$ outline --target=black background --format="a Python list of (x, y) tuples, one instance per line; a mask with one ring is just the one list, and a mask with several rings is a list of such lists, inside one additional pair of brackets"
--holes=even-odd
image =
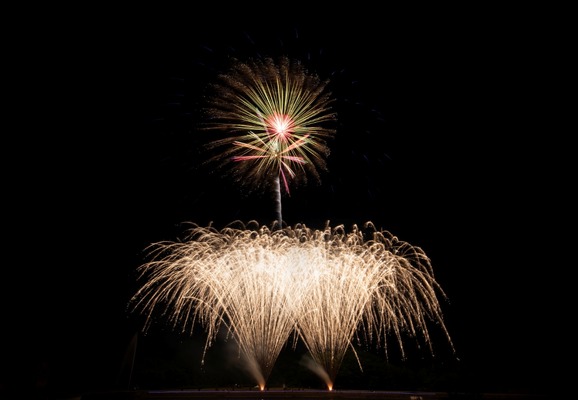
[(123, 363), (140, 322), (127, 313), (127, 302), (136, 289), (135, 270), (144, 260), (144, 248), (152, 242), (176, 239), (183, 231), (183, 222), (223, 225), (234, 220), (272, 222), (272, 203), (269, 194), (242, 190), (231, 181), (200, 166), (202, 137), (195, 131), (205, 86), (226, 67), (229, 57), (288, 56), (301, 60), (312, 72), (330, 79), (340, 123), (321, 182), (294, 189), (283, 201), (283, 219), (290, 225), (301, 222), (318, 229), (327, 222), (348, 227), (370, 221), (425, 251), (450, 302), (442, 305), (465, 378), (463, 390), (548, 392), (566, 384), (563, 360), (567, 355), (567, 323), (561, 297), (569, 263), (558, 258), (568, 252), (560, 227), (570, 227), (566, 191), (570, 188), (568, 147), (559, 138), (559, 115), (565, 112), (555, 93), (566, 58), (548, 19), (537, 10), (414, 9), (375, 15), (371, 10), (333, 17), (324, 13), (300, 18), (225, 18), (213, 12), (174, 10), (158, 16), (152, 9), (145, 14), (74, 11), (74, 18), (45, 18), (40, 12), (14, 29), (6, 77), (13, 91), (5, 134), (5, 186), (7, 233), (3, 286), (2, 388), (7, 392), (23, 389), (52, 395), (125, 388), (127, 366)]

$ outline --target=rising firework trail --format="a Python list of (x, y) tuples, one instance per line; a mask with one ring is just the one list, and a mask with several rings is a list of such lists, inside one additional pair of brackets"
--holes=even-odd
[(140, 267), (141, 277), (145, 282), (132, 300), (135, 309), (147, 316), (145, 330), (158, 312), (167, 316), (173, 327), (192, 333), (195, 322), (201, 323), (208, 332), (205, 351), (210, 347), (222, 325), (233, 336), (257, 383), (263, 390), (280, 351), (293, 334), (304, 342), (316, 364), (323, 370), (327, 387), (331, 391), (346, 350), (353, 349), (352, 341), (357, 337), (386, 347), (386, 336), (395, 335), (403, 353), (402, 332), (424, 339), (432, 351), (427, 322), (434, 321), (441, 326), (451, 345), (451, 340), (443, 322), (438, 295), (446, 297), (434, 278), (428, 259), (420, 249), (399, 240), (387, 232), (375, 230), (370, 222), (366, 226), (374, 231), (370, 240), (365, 240), (361, 231), (355, 228), (348, 234), (342, 226), (315, 231), (303, 225), (272, 230), (254, 221), (246, 225), (239, 221), (221, 230), (193, 225), (185, 241), (151, 244), (151, 260)]
[(322, 81), (318, 76), (308, 73), (301, 63), (283, 57), (277, 62), (270, 58), (235, 63), (229, 72), (221, 75), (212, 87), (214, 93), (208, 98), (206, 129), (220, 131), (224, 136), (209, 143), (208, 148), (216, 152), (209, 160), (216, 164), (228, 167), (241, 183), (256, 187), (267, 185), (273, 189), (276, 206), (276, 219), (278, 226), (282, 228), (281, 186), (289, 195), (291, 183), (307, 182), (307, 174), (319, 180), (319, 170), (327, 169), (325, 159), (329, 153), (327, 141), (336, 132), (330, 126), (336, 115), (331, 111), (332, 96), (327, 89), (328, 81)]

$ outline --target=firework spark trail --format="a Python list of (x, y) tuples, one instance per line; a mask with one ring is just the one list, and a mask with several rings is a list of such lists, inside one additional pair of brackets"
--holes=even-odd
[(219, 231), (211, 227), (194, 226), (184, 242), (162, 242), (152, 246), (152, 261), (141, 266), (141, 277), (147, 280), (133, 298), (134, 308), (147, 316), (147, 328), (159, 308), (175, 326), (192, 328), (196, 320), (204, 325), (208, 333), (205, 352), (215, 338), (222, 323), (235, 339), (244, 358), (256, 367), (252, 374), (262, 389), (282, 348), (294, 333), (303, 340), (315, 362), (325, 370), (329, 378), (326, 386), (331, 389), (347, 349), (355, 350), (351, 343), (360, 330), (369, 342), (377, 336), (377, 342), (385, 347), (387, 334), (394, 333), (403, 351), (402, 338), (405, 332), (416, 338), (420, 332), (431, 349), (427, 323), (432, 320), (438, 323), (451, 341), (444, 325), (437, 294), (442, 292), (434, 279), (429, 260), (421, 250), (397, 239), (386, 231), (373, 231), (372, 240), (367, 241), (356, 227), (348, 234), (341, 225), (333, 229), (329, 225), (323, 230), (312, 230), (301, 224), (279, 230), (272, 230), (254, 221), (246, 225), (239, 222)]
[(364, 321), (369, 324), (368, 332), (374, 332), (379, 345), (383, 345), (387, 353), (387, 344), (384, 337), (390, 332), (395, 334), (402, 358), (406, 358), (402, 338), (406, 336), (417, 338), (421, 336), (432, 355), (434, 352), (428, 328), (428, 321), (435, 321), (446, 337), (453, 351), (453, 345), (448, 331), (443, 321), (443, 315), (438, 298), (447, 299), (446, 294), (435, 279), (430, 259), (421, 248), (402, 241), (387, 231), (376, 231), (372, 224), (367, 225), (374, 230), (372, 240), (365, 243), (377, 259), (384, 263), (384, 270), (389, 270), (388, 276), (381, 280), (380, 286), (375, 294), (371, 314), (365, 317)]
[(264, 388), (267, 379), (281, 350), (295, 329), (296, 317), (295, 312), (303, 299), (294, 293), (307, 292), (307, 287), (312, 282), (306, 279), (310, 258), (302, 249), (294, 247), (295, 239), (289, 240), (284, 234), (274, 234), (264, 226), (258, 230), (227, 228), (219, 232), (211, 228), (193, 227), (189, 241), (175, 243), (158, 243), (154, 253), (155, 257), (169, 253), (168, 257), (161, 259), (156, 258), (141, 267), (141, 274), (150, 274), (147, 281), (134, 298), (136, 308), (146, 311), (149, 321), (153, 314), (153, 310), (159, 307), (168, 312), (169, 319), (175, 326), (182, 320), (181, 327), (189, 326), (192, 333), (192, 324), (196, 318), (190, 318), (189, 313), (197, 317), (206, 326), (208, 334), (205, 352), (216, 336), (222, 322), (237, 342), (244, 359), (253, 367), (252, 373), (260, 387)]
[(355, 225), (351, 233), (346, 233), (343, 226), (325, 230), (323, 236), (328, 245), (323, 261), (316, 263), (318, 284), (308, 293), (309, 299), (301, 304), (305, 307), (298, 313), (298, 331), (314, 360), (327, 372), (329, 379), (327, 386), (330, 390), (348, 348), (355, 350), (351, 343), (358, 331), (365, 331), (365, 339), (370, 343), (375, 336), (378, 344), (382, 344), (387, 352), (386, 336), (392, 332), (396, 337), (404, 358), (403, 333), (416, 337), (420, 332), (433, 354), (427, 320), (439, 322), (451, 345), (449, 334), (444, 325), (437, 293), (445, 298), (445, 294), (435, 281), (429, 260), (421, 249), (401, 241), (386, 231), (376, 231), (372, 223), (368, 222), (366, 228), (373, 230), (373, 239), (367, 242)]
[[(215, 95), (210, 98), (207, 110), (208, 118), (207, 129), (225, 132), (225, 137), (211, 141), (207, 147), (219, 152), (208, 160), (218, 165), (229, 166), (232, 161), (235, 165), (230, 171), (239, 178), (240, 183), (256, 187), (270, 184), (276, 193), (276, 199), (280, 199), (281, 181), (287, 194), (291, 183), (307, 182), (307, 173), (319, 180), (319, 170), (326, 169), (325, 157), (329, 154), (326, 140), (334, 136), (335, 130), (326, 126), (336, 118), (330, 107), (333, 100), (327, 89), (328, 81), (322, 81), (315, 75), (309, 74), (301, 64), (284, 57), (276, 64), (272, 59), (254, 60), (244, 63), (238, 61), (228, 73), (220, 75), (219, 80), (213, 87)], [(278, 226), (282, 228), (281, 201), (276, 201)]]
[(276, 359), (295, 327), (295, 302), (300, 300), (291, 292), (308, 283), (303, 278), (302, 264), (294, 262), (300, 257), (290, 248), (283, 252), (283, 236), (269, 236), (267, 231), (264, 236), (257, 239), (259, 244), (255, 245), (252, 235), (236, 237), (226, 249), (221, 249), (215, 258), (210, 272), (212, 289), (203, 303), (208, 304), (215, 302), (214, 306), (207, 310), (210, 314), (221, 307), (220, 313), (225, 317), (229, 329), (236, 339), (245, 358), (250, 364), (258, 367), (258, 371), (254, 371), (259, 385), (263, 389)]
[(362, 318), (364, 311), (372, 296), (371, 274), (364, 270), (363, 260), (359, 259), (355, 255), (342, 253), (336, 256), (333, 253), (334, 248), (330, 248), (321, 263), (317, 263), (316, 267), (321, 271), (316, 275), (317, 283), (311, 291), (307, 293), (308, 299), (303, 308), (299, 313), (298, 331), (313, 359), (327, 372), (329, 379), (327, 385), (330, 391), (346, 351), (349, 347)]

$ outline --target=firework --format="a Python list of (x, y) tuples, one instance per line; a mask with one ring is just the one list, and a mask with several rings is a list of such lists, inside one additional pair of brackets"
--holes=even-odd
[(208, 99), (205, 128), (213, 135), (207, 146), (209, 162), (230, 172), (243, 184), (253, 188), (270, 187), (275, 195), (277, 218), (269, 228), (253, 220), (246, 224), (238, 220), (221, 230), (194, 224), (182, 241), (154, 243), (150, 247), (150, 260), (139, 268), (140, 278), (144, 283), (131, 300), (133, 309), (145, 315), (145, 331), (158, 314), (164, 315), (175, 329), (192, 333), (197, 322), (205, 327), (207, 335), (203, 358), (221, 331), (238, 343), (239, 352), (262, 391), (282, 349), (292, 337), (294, 346), (301, 339), (311, 356), (310, 368), (315, 369), (331, 391), (346, 352), (351, 349), (355, 355), (354, 340), (372, 342), (384, 348), (387, 357), (388, 338), (394, 337), (405, 357), (403, 335), (427, 342), (428, 349), (433, 352), (428, 326), (432, 321), (440, 327), (454, 349), (444, 324), (438, 297), (446, 297), (435, 280), (429, 259), (420, 248), (401, 241), (387, 231), (378, 231), (369, 221), (361, 231), (355, 224), (349, 233), (341, 226), (313, 230), (302, 224), (284, 227), (281, 210), (281, 188), (289, 195), (291, 184), (306, 183), (309, 176), (319, 180), (329, 154), (328, 141), (336, 132), (330, 127), (336, 116), (331, 109), (333, 100), (328, 90), (328, 83), (311, 74), (298, 62), (283, 58), (276, 62), (270, 58), (236, 62), (227, 73), (219, 75)]
[(335, 117), (330, 107), (333, 100), (327, 88), (328, 81), (322, 81), (315, 75), (308, 73), (301, 63), (284, 58), (277, 63), (270, 58), (245, 62), (236, 62), (228, 73), (220, 75), (217, 83), (213, 85), (214, 93), (208, 100), (206, 129), (223, 132), (225, 136), (211, 141), (207, 147), (217, 153), (209, 161), (228, 167), (235, 163), (229, 170), (244, 184), (256, 187), (272, 185), (276, 198), (277, 222), (282, 226), (281, 205), (281, 186), (290, 193), (290, 183), (307, 182), (307, 175), (320, 179), (319, 171), (327, 168), (325, 159), (330, 152), (326, 141), (336, 133), (330, 126)]
[(399, 240), (387, 232), (375, 230), (371, 222), (366, 225), (374, 230), (369, 241), (356, 227), (348, 234), (342, 226), (331, 228), (328, 223), (324, 230), (312, 230), (301, 224), (277, 230), (272, 230), (254, 221), (246, 225), (239, 222), (221, 230), (194, 225), (183, 242), (163, 242), (151, 245), (151, 261), (142, 265), (140, 271), (145, 283), (132, 299), (135, 308), (147, 316), (146, 329), (157, 312), (166, 314), (173, 326), (191, 332), (196, 321), (203, 324), (207, 332), (206, 352), (223, 324), (238, 344), (241, 354), (252, 368), (254, 377), (262, 390), (281, 350), (293, 334), (304, 341), (313, 359), (327, 374), (327, 387), (331, 390), (345, 353), (350, 348), (355, 352), (351, 342), (356, 337), (376, 342), (386, 348), (386, 337), (393, 332), (402, 349), (402, 332), (421, 337), (431, 346), (427, 323), (432, 320), (438, 323), (451, 341), (443, 322), (438, 295), (446, 297), (434, 279), (429, 260), (420, 249)]

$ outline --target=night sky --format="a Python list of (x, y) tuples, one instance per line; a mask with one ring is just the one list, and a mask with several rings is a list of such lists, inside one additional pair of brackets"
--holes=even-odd
[[(272, 199), (268, 193), (247, 190), (202, 164), (204, 136), (197, 133), (206, 86), (235, 58), (286, 55), (301, 60), (308, 70), (330, 80), (329, 88), (335, 97), (338, 127), (321, 181), (292, 189), (291, 196), (283, 196), (283, 218), (289, 226), (301, 222), (313, 228), (343, 224), (346, 228), (369, 221), (420, 248), (431, 258), (436, 278), (450, 299), (441, 305), (456, 348), (465, 391), (547, 391), (565, 385), (566, 328), (555, 292), (567, 273), (559, 270), (560, 235), (553, 227), (566, 224), (558, 199), (569, 184), (562, 149), (554, 155), (554, 133), (543, 129), (548, 119), (542, 106), (548, 85), (541, 77), (548, 65), (543, 60), (556, 55), (540, 28), (517, 14), (465, 11), (459, 15), (424, 11), (356, 19), (355, 25), (331, 18), (290, 21), (227, 21), (199, 14), (142, 19), (109, 17), (40, 25), (13, 57), (17, 122), (4, 134), (15, 139), (6, 148), (7, 220), (11, 222), (3, 283), (2, 373), (0, 388), (8, 392), (17, 387), (62, 394), (126, 388), (126, 356), (131, 338), (139, 329), (139, 319), (127, 313), (127, 303), (137, 287), (135, 270), (145, 259), (145, 247), (154, 242), (180, 238), (186, 222), (224, 226), (227, 222), (256, 220), (267, 225), (274, 220)], [(452, 359), (444, 342), (438, 343), (442, 358)], [(160, 324), (152, 337), (166, 331)]]

